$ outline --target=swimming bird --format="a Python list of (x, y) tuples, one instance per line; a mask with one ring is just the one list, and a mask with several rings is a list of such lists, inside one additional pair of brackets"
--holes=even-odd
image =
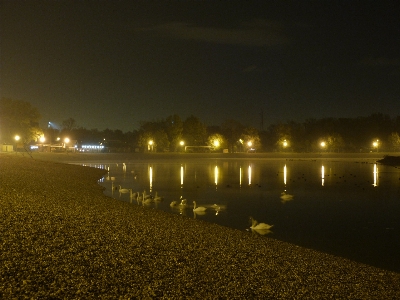
[(146, 194), (145, 190), (143, 193), (142, 200), (143, 205), (146, 204), (151, 204), (149, 203), (153, 202), (153, 199), (151, 195), (146, 195)]
[(254, 230), (268, 230), (272, 228), (273, 226), (274, 225), (270, 225), (265, 223), (259, 223), (254, 219), (251, 217), (250, 217), (252, 224), (252, 226), (250, 228)]
[(284, 201), (288, 201), (293, 200), (293, 195), (289, 194), (285, 193), (287, 192), (282, 192), (280, 198)]
[(209, 207), (213, 209), (214, 209), (216, 213), (216, 215), (220, 214), (218, 213), (226, 209), (226, 205), (220, 205), (214, 204)]
[(120, 184), (119, 186), (119, 192), (122, 193), (129, 193), (130, 191), (130, 189), (122, 188)]
[(196, 201), (193, 201), (194, 206), (193, 211), (196, 212), (202, 212), (206, 211), (206, 207), (197, 207), (196, 205)]
[(114, 185), (114, 182), (112, 182), (112, 190), (118, 190), (119, 188), (119, 187)]
[(170, 207), (174, 207), (177, 206), (177, 201), (173, 201), (170, 203)]
[(154, 197), (153, 200), (156, 201), (162, 201), (163, 199), (163, 197), (157, 195), (159, 194), (156, 192)]
[(182, 199), (182, 195), (180, 198), (181, 201), (179, 205), (182, 206), (186, 206), (187, 202), (187, 199)]

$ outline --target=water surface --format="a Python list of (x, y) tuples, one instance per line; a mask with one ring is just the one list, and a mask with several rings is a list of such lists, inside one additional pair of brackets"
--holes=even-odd
[[(181, 215), (211, 222), (256, 234), (261, 238), (269, 237), (340, 256), (386, 269), (400, 272), (400, 263), (396, 261), (400, 248), (400, 172), (398, 168), (371, 163), (351, 161), (297, 160), (254, 160), (249, 159), (221, 160), (200, 160), (182, 164), (178, 160), (149, 163), (145, 162), (116, 162), (105, 164), (90, 164), (110, 171), (100, 182), (106, 189), (105, 194), (135, 205), (143, 205)], [(131, 197), (129, 193), (120, 193), (112, 187), (120, 186), (136, 192), (162, 196), (164, 200), (144, 204)], [(265, 232), (255, 232), (250, 229), (250, 216), (258, 221), (273, 225), (272, 230)], [(194, 214), (192, 200), (208, 208), (204, 214)], [(180, 198), (187, 199), (187, 205), (171, 207), (170, 202), (175, 201), (180, 202)], [(292, 196), (287, 199), (281, 198), (283, 192)], [(221, 209), (215, 210), (214, 203)]]

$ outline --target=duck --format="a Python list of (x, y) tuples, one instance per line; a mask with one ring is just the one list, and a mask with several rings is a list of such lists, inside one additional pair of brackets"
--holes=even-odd
[(254, 219), (251, 217), (250, 217), (252, 224), (252, 226), (250, 228), (254, 230), (268, 230), (272, 228), (273, 226), (274, 225), (270, 225), (265, 223), (259, 223)]
[(173, 200), (175, 201), (173, 201), (170, 203), (170, 207), (176, 207), (177, 205), (177, 201)]
[(196, 212), (202, 212), (206, 211), (206, 207), (197, 207), (196, 202), (197, 201), (193, 201), (194, 206), (193, 211)]

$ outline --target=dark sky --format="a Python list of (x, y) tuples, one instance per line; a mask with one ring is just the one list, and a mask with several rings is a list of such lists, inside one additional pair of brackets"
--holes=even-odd
[(49, 121), (59, 124), (72, 116), (78, 125), (90, 129), (120, 129), (125, 132), (138, 129), (140, 121), (160, 120), (177, 113), (183, 120), (193, 114), (207, 125), (220, 125), (224, 120), (233, 119), (260, 129), (262, 111), (264, 116), (264, 128), (273, 123), (292, 120), (302, 122), (308, 118), (368, 116), (373, 113), (383, 113), (394, 117), (400, 114), (400, 5), (398, 1), (321, 1), (266, 1), (215, 1), (166, 1), (110, 1), (40, 1), (0, 0), (1, 72), (1, 96), (30, 102), (42, 115), (43, 127)]

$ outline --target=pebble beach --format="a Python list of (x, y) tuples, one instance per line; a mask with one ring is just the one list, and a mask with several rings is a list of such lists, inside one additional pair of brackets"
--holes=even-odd
[(107, 197), (97, 181), (105, 175), (104, 170), (47, 160), (31, 155), (0, 153), (0, 299), (400, 299), (400, 274), (381, 269), (265, 237), (261, 239), (257, 235), (132, 204)]

